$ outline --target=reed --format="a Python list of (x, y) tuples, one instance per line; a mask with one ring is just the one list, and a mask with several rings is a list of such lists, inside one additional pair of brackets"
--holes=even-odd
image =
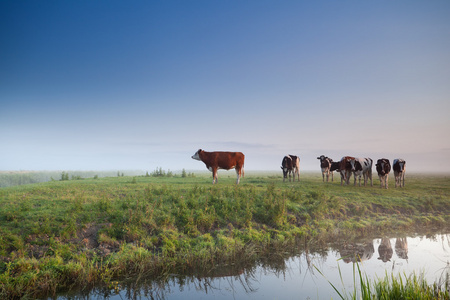
[[(358, 263), (353, 263), (353, 291), (349, 292), (345, 289), (342, 276), (339, 265), (338, 266), (339, 273), (343, 289), (341, 290), (334, 284), (327, 280), (341, 299), (346, 300), (350, 299), (354, 300), (358, 299), (367, 300), (371, 300), (375, 299), (380, 300), (403, 299), (425, 299), (446, 300), (450, 299), (450, 282), (449, 273), (446, 274), (446, 279), (442, 282), (436, 282), (432, 284), (428, 284), (424, 278), (414, 273), (410, 275), (402, 274), (396, 276), (393, 274), (390, 275), (386, 273), (384, 278), (378, 279), (372, 281), (362, 272)], [(327, 277), (316, 267), (314, 268), (325, 278)]]

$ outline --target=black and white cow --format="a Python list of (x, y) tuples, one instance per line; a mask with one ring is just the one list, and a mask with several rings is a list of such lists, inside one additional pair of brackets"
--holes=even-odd
[(331, 159), (323, 155), (320, 155), (322, 156), (316, 158), (320, 160), (320, 164), (323, 180), (324, 183), (325, 181), (325, 176), (328, 183), (329, 179), (329, 178), (332, 161)]
[(372, 170), (373, 160), (370, 158), (356, 158), (350, 162), (352, 166), (352, 171), (354, 175), (354, 184), (356, 187), (356, 181), (358, 176), (359, 182), (359, 186), (361, 186), (361, 176), (363, 176), (364, 184), (365, 187), (367, 182), (369, 178), (371, 182), (371, 186), (373, 186), (372, 175)]
[(335, 171), (339, 173), (340, 173), (340, 162), (337, 162), (331, 161), (330, 173), (332, 178), (332, 182), (333, 180), (333, 172)]
[(291, 174), (292, 172), (294, 182), (296, 174), (299, 182), (299, 166), (300, 160), (298, 156), (292, 155), (288, 155), (283, 158), (281, 168), (283, 172), (283, 183), (289, 174), (289, 181), (291, 181)]
[(405, 169), (406, 161), (402, 159), (398, 158), (399, 159), (394, 159), (393, 164), (393, 168), (395, 179), (395, 187), (400, 186), (400, 187), (404, 187), (405, 171)]
[(388, 181), (389, 173), (391, 170), (391, 166), (389, 160), (385, 158), (381, 158), (383, 159), (378, 159), (376, 164), (376, 168), (380, 181), (380, 187), (383, 188), (383, 183), (386, 190), (387, 188), (388, 190)]

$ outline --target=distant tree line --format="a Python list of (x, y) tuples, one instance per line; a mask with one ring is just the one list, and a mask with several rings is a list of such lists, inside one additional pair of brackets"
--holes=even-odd
[[(53, 181), (81, 180), (85, 178), (92, 178), (96, 179), (100, 177), (123, 177), (125, 176), (124, 172), (118, 171), (63, 171), (14, 171), (10, 172), (0, 172), (0, 188), (5, 187)], [(180, 176), (174, 173), (170, 170), (166, 171), (159, 167), (149, 174), (148, 170), (145, 175), (147, 177), (175, 177)], [(195, 174), (182, 169), (181, 173), (181, 178), (191, 177), (195, 177)], [(127, 171), (127, 176), (143, 176), (143, 171)]]
[[(72, 172), (64, 171), (12, 171), (10, 172), (0, 172), (0, 188), (5, 187), (29, 184), (52, 181), (79, 180), (86, 178), (92, 178), (96, 179), (100, 177), (113, 177), (116, 175), (116, 171), (70, 171)], [(130, 170), (132, 171), (127, 171), (127, 175), (131, 176), (138, 175), (142, 175), (143, 171), (136, 170), (136, 171)], [(120, 174), (120, 176), (124, 176), (124, 173), (119, 171), (117, 174)]]
[[(160, 167), (158, 168), (157, 168), (152, 172), (149, 175), (148, 171), (145, 176), (148, 177), (177, 177), (177, 175), (175, 174), (169, 169), (167, 172)], [(191, 172), (187, 173), (185, 169), (182, 169), (181, 176), (182, 178), (191, 177), (195, 177), (195, 174)]]

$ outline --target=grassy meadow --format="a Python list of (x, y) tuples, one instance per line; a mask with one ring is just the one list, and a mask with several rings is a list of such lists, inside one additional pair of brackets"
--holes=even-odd
[(405, 188), (394, 188), (393, 175), (388, 190), (380, 189), (378, 178), (374, 179), (374, 187), (342, 186), (337, 175), (333, 183), (322, 183), (320, 172), (301, 174), (300, 182), (282, 182), (281, 173), (257, 173), (247, 172), (240, 185), (235, 185), (235, 172), (220, 171), (218, 184), (213, 185), (210, 173), (182, 176), (162, 173), (157, 176), (135, 176), (97, 177), (74, 180), (58, 180), (42, 183), (0, 188), (0, 298), (36, 297), (55, 294), (62, 291), (102, 284), (112, 289), (118, 288), (118, 281), (126, 277), (145, 275), (163, 276), (174, 273), (212, 268), (217, 263), (252, 260), (265, 253), (292, 246), (299, 241), (326, 240), (338, 236), (348, 238), (373, 233), (377, 234), (428, 227), (447, 228), (450, 223), (450, 175), (421, 175), (407, 174)]

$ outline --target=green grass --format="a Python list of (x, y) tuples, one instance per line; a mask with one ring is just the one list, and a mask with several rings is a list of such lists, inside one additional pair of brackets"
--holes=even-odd
[[(446, 279), (442, 282), (436, 282), (430, 285), (422, 276), (418, 276), (414, 273), (408, 276), (406, 274), (395, 276), (392, 273), (390, 277), (386, 272), (385, 277), (371, 281), (361, 270), (358, 263), (353, 263), (353, 292), (346, 292), (345, 286), (342, 291), (332, 283), (328, 281), (341, 299), (345, 300), (349, 299), (353, 300), (357, 299), (366, 300), (384, 300), (399, 299), (450, 300), (450, 282), (449, 273), (446, 273)], [(344, 282), (338, 264), (338, 268), (342, 285), (344, 286)], [(320, 274), (325, 277), (323, 273), (316, 267), (315, 268)]]
[(283, 182), (279, 174), (247, 174), (237, 187), (234, 174), (223, 172), (219, 177), (219, 183), (213, 186), (210, 174), (182, 177), (148, 177), (144, 176), (96, 178), (48, 182), (0, 189), (0, 298), (44, 296), (83, 286), (89, 287), (95, 284), (115, 285), (118, 279), (138, 275), (159, 276), (195, 269), (205, 270), (218, 263), (254, 260), (265, 253), (293, 245), (300, 239), (326, 239), (336, 236), (351, 237), (369, 233), (377, 233), (427, 227), (446, 227), (450, 222), (450, 176), (422, 176), (408, 175), (405, 188), (380, 189), (375, 179), (374, 187), (340, 186), (339, 182), (323, 184), (320, 174), (302, 174), (300, 182)]

